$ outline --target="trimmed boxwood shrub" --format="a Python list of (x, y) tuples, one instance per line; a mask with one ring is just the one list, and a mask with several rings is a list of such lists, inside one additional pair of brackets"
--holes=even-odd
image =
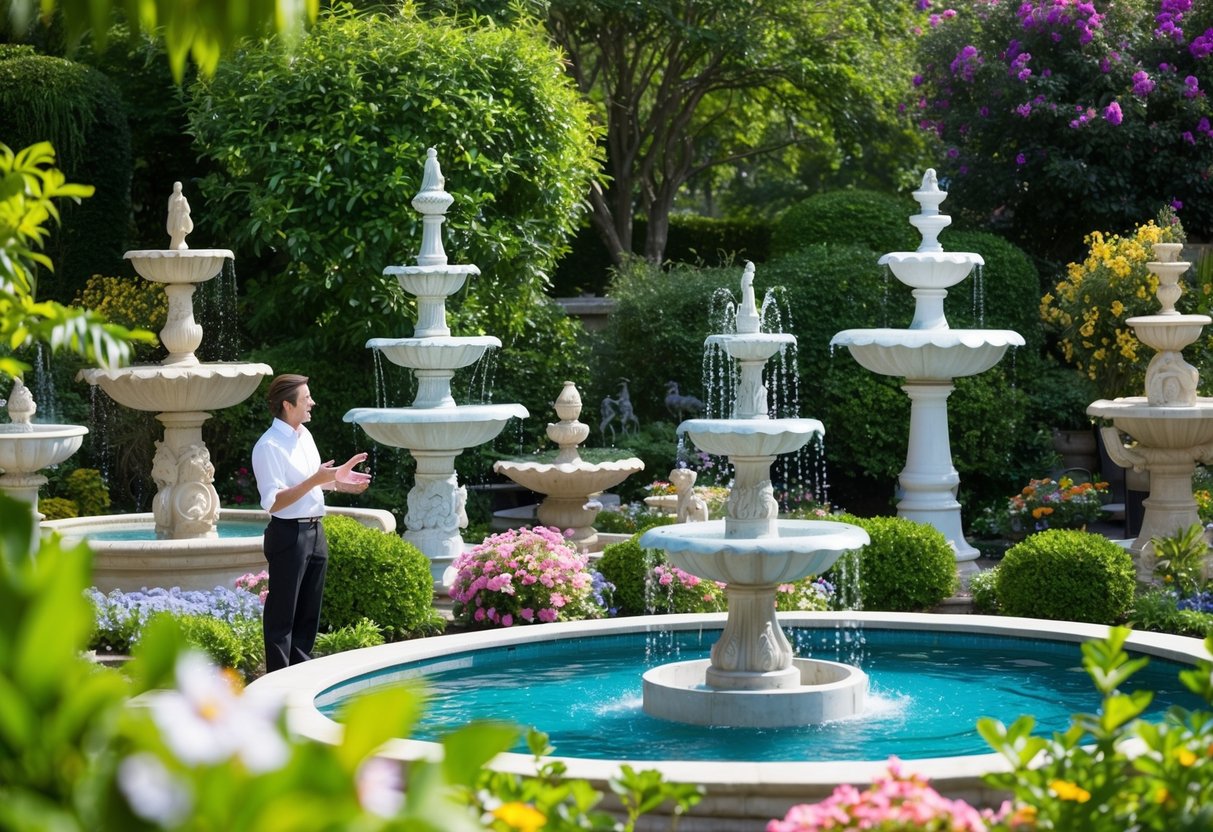
[(861, 189), (823, 192), (810, 197), (790, 207), (778, 217), (771, 234), (770, 248), (772, 255), (788, 254), (812, 245), (824, 243), (860, 245), (881, 254), (894, 251), (914, 251), (922, 238), (907, 219), (918, 210), (912, 199)]
[(618, 616), (647, 615), (646, 592), (646, 577), (649, 570), (666, 559), (658, 550), (642, 548), (638, 542), (639, 533), (628, 540), (605, 546), (601, 556), (595, 565), (599, 572), (615, 587), (610, 603)]
[(1135, 587), (1135, 571), (1129, 552), (1101, 535), (1077, 530), (1051, 529), (1028, 537), (1007, 551), (997, 571), (996, 591), (1001, 613), (1008, 615), (1109, 624), (1123, 621), (1132, 607)]
[(250, 633), (256, 636), (243, 639), (228, 622), (211, 616), (198, 614), (177, 615), (162, 613), (171, 616), (179, 626), (186, 642), (206, 653), (209, 658), (221, 667), (237, 669), (249, 676), (264, 660), (264, 646), (259, 628), (250, 628)]
[(395, 534), (369, 528), (349, 517), (330, 515), (323, 520), (329, 547), (329, 559), (320, 627), (327, 632), (356, 625), (366, 617), (376, 622), (389, 640), (432, 635), (442, 631), (443, 622), (433, 605), (433, 582), (427, 558), (414, 546)]
[[(883, 517), (863, 518), (840, 513), (827, 519), (858, 525), (868, 532), (872, 542), (858, 550), (860, 591), (863, 609), (886, 611), (915, 611), (931, 608), (952, 595), (958, 589), (954, 553), (943, 534), (932, 526), (898, 517)], [(838, 585), (842, 572), (853, 573), (855, 554), (847, 554), (848, 563), (831, 568), (831, 581)]]

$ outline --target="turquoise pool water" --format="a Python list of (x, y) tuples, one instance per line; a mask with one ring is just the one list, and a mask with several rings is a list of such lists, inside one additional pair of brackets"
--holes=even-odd
[[(1082, 665), (1079, 644), (1009, 637), (883, 629), (787, 629), (799, 655), (859, 664), (870, 676), (869, 705), (863, 716), (822, 725), (774, 730), (690, 727), (648, 717), (641, 709), (643, 670), (673, 661), (706, 658), (719, 630), (589, 637), (454, 654), (352, 679), (317, 696), (316, 706), (333, 717), (351, 692), (423, 676), (433, 696), (414, 739), (434, 740), (473, 719), (508, 720), (547, 732), (558, 756), (606, 759), (732, 761), (816, 761), (905, 759), (990, 753), (974, 727), (980, 717), (991, 716), (1008, 723), (1028, 712), (1036, 717), (1038, 734), (1066, 729), (1072, 712), (1096, 710), (1099, 699)], [(1193, 709), (1201, 704), (1177, 681), (1182, 665), (1153, 657), (1147, 668), (1135, 676), (1125, 690), (1148, 688), (1157, 692), (1149, 714), (1157, 719), (1173, 703)]]
[[(102, 529), (86, 532), (85, 537), (90, 540), (103, 541), (156, 541), (153, 525), (149, 524), (135, 526), (127, 526), (109, 529)], [(218, 538), (262, 537), (267, 523), (260, 521), (240, 521), (222, 521), (217, 525)]]

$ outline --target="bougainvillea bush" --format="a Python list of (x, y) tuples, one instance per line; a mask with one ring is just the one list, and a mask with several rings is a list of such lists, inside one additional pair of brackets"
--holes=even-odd
[(538, 526), (496, 534), (459, 556), (452, 565), (457, 573), (450, 590), (456, 620), (464, 624), (487, 627), (508, 627), (518, 624), (543, 623), (603, 617), (607, 612), (604, 579), (588, 567), (588, 556), (573, 549), (557, 529)]
[(955, 213), (1008, 230), (1015, 240), (1057, 260), (1069, 259), (1090, 226), (1122, 230), (1168, 203), (1176, 207), (1191, 233), (1205, 237), (1213, 228), (1213, 111), (1207, 94), (1213, 86), (1213, 4), (1188, 0), (959, 0), (946, 4), (924, 0), (914, 109), (922, 127), (935, 135), (943, 147), (938, 172), (954, 183), (948, 205)]

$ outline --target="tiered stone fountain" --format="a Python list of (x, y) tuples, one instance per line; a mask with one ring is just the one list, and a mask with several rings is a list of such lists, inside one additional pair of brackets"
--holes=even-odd
[(34, 517), (38, 517), (38, 491), (47, 481), (41, 470), (65, 461), (80, 448), (88, 429), (84, 426), (34, 423), (32, 418), (37, 409), (32, 395), (21, 379), (15, 379), (7, 400), (8, 424), (0, 425), (0, 490), (9, 496), (28, 503), (31, 507)]
[[(1178, 243), (1158, 243), (1154, 245), (1155, 260), (1146, 266), (1160, 280), (1156, 294), (1161, 306), (1159, 314), (1133, 317), (1126, 320), (1140, 340), (1157, 351), (1147, 368), (1145, 380), (1146, 396), (1094, 401), (1086, 410), (1089, 415), (1111, 420), (1112, 425), (1101, 428), (1110, 458), (1121, 466), (1149, 472), (1150, 490), (1139, 535), (1130, 546), (1138, 565), (1139, 576), (1147, 581), (1153, 578), (1152, 537), (1169, 537), (1200, 521), (1191, 485), (1196, 462), (1213, 463), (1213, 399), (1197, 396), (1198, 372), (1182, 358), (1182, 350), (1200, 337), (1202, 331), (1213, 319), (1204, 315), (1181, 314), (1174, 307), (1183, 292), (1178, 280), (1191, 264), (1177, 259), (1183, 245)], [(1122, 432), (1136, 441), (1129, 447), (1122, 441)]]
[(525, 418), (529, 412), (520, 404), (456, 405), (450, 387), (455, 370), (475, 364), (490, 347), (501, 347), (500, 340), (492, 336), (452, 337), (446, 321), (445, 299), (462, 288), (468, 277), (480, 274), (476, 265), (450, 265), (442, 244), (441, 225), (454, 197), (446, 192), (435, 149), (427, 152), (421, 189), (411, 203), (423, 217), (423, 238), (416, 266), (388, 266), (383, 274), (395, 276), (404, 290), (417, 297), (418, 317), (412, 338), (374, 338), (366, 346), (379, 351), (395, 364), (414, 370), (419, 388), (410, 408), (353, 408), (344, 415), (345, 421), (359, 424), (374, 441), (408, 450), (417, 463), (415, 484), (408, 494), (404, 536), (430, 558), (434, 582), (443, 583), (444, 572), (465, 548), (459, 530), (467, 525), (465, 488), (459, 485), (453, 461), (465, 449), (494, 440), (511, 418)]
[(778, 455), (796, 451), (825, 430), (817, 419), (770, 418), (763, 370), (769, 359), (796, 340), (789, 334), (762, 332), (754, 297), (752, 263), (742, 277), (742, 302), (736, 317), (736, 332), (709, 336), (707, 346), (720, 348), (741, 366), (731, 418), (686, 420), (677, 429), (708, 454), (728, 456), (736, 471), (724, 519), (651, 528), (641, 537), (641, 545), (664, 550), (672, 564), (699, 577), (727, 583), (728, 613), (726, 625), (708, 660), (672, 663), (644, 673), (643, 708), (650, 716), (697, 725), (779, 727), (829, 721), (863, 712), (868, 677), (858, 668), (833, 662), (796, 658), (775, 614), (775, 592), (779, 584), (824, 572), (846, 551), (868, 544), (868, 534), (858, 526), (827, 521), (779, 520), (769, 469)]
[(268, 365), (257, 363), (201, 363), (194, 354), (202, 341), (203, 329), (194, 319), (192, 299), (196, 286), (217, 276), (233, 252), (225, 249), (190, 249), (184, 239), (193, 229), (189, 206), (178, 181), (170, 200), (167, 226), (170, 236), (170, 249), (127, 251), (124, 256), (143, 278), (164, 286), (169, 305), (166, 323), (159, 336), (169, 354), (158, 364), (81, 371), (80, 376), (91, 385), (98, 386), (123, 407), (155, 413), (165, 429), (163, 441), (157, 441), (152, 471), (158, 490), (153, 502), (156, 538), (177, 540), (215, 537), (220, 505), (209, 452), (200, 430), (212, 411), (237, 405), (254, 393), (262, 378), (273, 373)]
[(913, 193), (921, 212), (909, 218), (923, 237), (917, 251), (886, 253), (878, 262), (889, 266), (898, 281), (911, 287), (916, 306), (909, 328), (850, 329), (835, 334), (830, 344), (846, 346), (858, 364), (878, 374), (906, 378), (902, 388), (911, 399), (911, 409), (907, 461), (899, 477), (901, 495), (897, 515), (929, 524), (941, 531), (955, 550), (958, 570), (963, 579), (975, 572), (979, 551), (964, 539), (960, 506), (956, 496), (961, 480), (952, 462), (947, 417), (947, 400), (954, 387), (952, 379), (979, 374), (999, 363), (1009, 346), (1023, 346), (1023, 336), (1010, 330), (952, 330), (942, 308), (948, 288), (964, 280), (974, 267), (985, 263), (978, 253), (945, 252), (937, 237), (952, 221), (938, 210), (947, 193), (938, 188), (934, 169), (927, 169), (920, 189)]
[(264, 568), (260, 537), (265, 513), (249, 512), (244, 536), (219, 537), (220, 507), (210, 455), (200, 430), (213, 411), (233, 406), (249, 397), (272, 368), (260, 363), (201, 363), (195, 354), (204, 332), (194, 319), (192, 299), (196, 286), (217, 276), (233, 252), (225, 249), (190, 249), (184, 239), (193, 229), (189, 204), (176, 182), (168, 206), (169, 249), (128, 251), (125, 256), (141, 276), (164, 287), (169, 303), (167, 321), (159, 336), (169, 355), (160, 363), (119, 368), (83, 370), (78, 377), (101, 389), (122, 406), (154, 413), (164, 427), (164, 440), (157, 441), (151, 474), (157, 487), (152, 514), (117, 515), (54, 521), (45, 524), (69, 537), (88, 537), (96, 554), (93, 580), (100, 589), (134, 590), (146, 586), (210, 589), (222, 583), (230, 586), (239, 575)]
[(591, 463), (582, 459), (578, 447), (589, 435), (590, 427), (578, 420), (582, 409), (582, 401), (574, 382), (566, 381), (553, 406), (561, 421), (547, 424), (546, 435), (559, 449), (554, 460), (549, 462), (504, 460), (494, 463), (494, 470), (529, 490), (546, 496), (537, 508), (536, 515), (540, 524), (562, 530), (571, 544), (578, 548), (594, 549), (598, 542), (598, 532), (592, 525), (601, 506), (594, 498), (602, 492), (621, 483), (630, 475), (644, 469), (643, 461), (634, 457)]

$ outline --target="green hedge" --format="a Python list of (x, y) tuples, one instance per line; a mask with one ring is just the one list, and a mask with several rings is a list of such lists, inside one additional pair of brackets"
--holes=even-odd
[(790, 207), (778, 217), (771, 234), (770, 249), (773, 256), (789, 254), (810, 246), (827, 243), (859, 245), (881, 254), (894, 251), (914, 251), (922, 238), (907, 219), (917, 212), (917, 205), (911, 199), (868, 190), (854, 189), (824, 192), (814, 195)]
[(70, 182), (93, 185), (97, 191), (78, 205), (67, 202), (59, 206), (63, 223), (52, 231), (43, 249), (55, 264), (55, 277), (39, 286), (39, 298), (70, 303), (92, 273), (129, 273), (123, 261), (131, 210), (130, 191), (132, 172), (131, 139), (122, 98), (115, 85), (102, 72), (66, 59), (34, 54), (21, 48), (0, 52), (0, 141), (14, 150), (47, 140), (56, 148), (58, 166)]
[(324, 518), (324, 526), (329, 545), (329, 560), (320, 627), (327, 632), (357, 625), (366, 617), (375, 622), (390, 640), (432, 635), (442, 631), (443, 622), (433, 605), (433, 583), (428, 560), (417, 548), (397, 535), (369, 528), (349, 517), (330, 515)]
[(880, 517), (864, 518), (842, 514), (830, 516), (830, 520), (854, 524), (868, 532), (871, 542), (854, 553), (844, 555), (844, 562), (831, 568), (830, 579), (845, 598), (848, 575), (853, 576), (857, 557), (862, 609), (886, 611), (918, 611), (934, 607), (955, 592), (958, 584), (954, 553), (943, 534), (931, 526), (899, 517)]
[(1030, 536), (1007, 551), (997, 571), (996, 592), (1001, 613), (1008, 615), (1108, 624), (1123, 622), (1132, 607), (1136, 582), (1134, 566), (1129, 552), (1101, 535), (1075, 530), (1049, 530)]

